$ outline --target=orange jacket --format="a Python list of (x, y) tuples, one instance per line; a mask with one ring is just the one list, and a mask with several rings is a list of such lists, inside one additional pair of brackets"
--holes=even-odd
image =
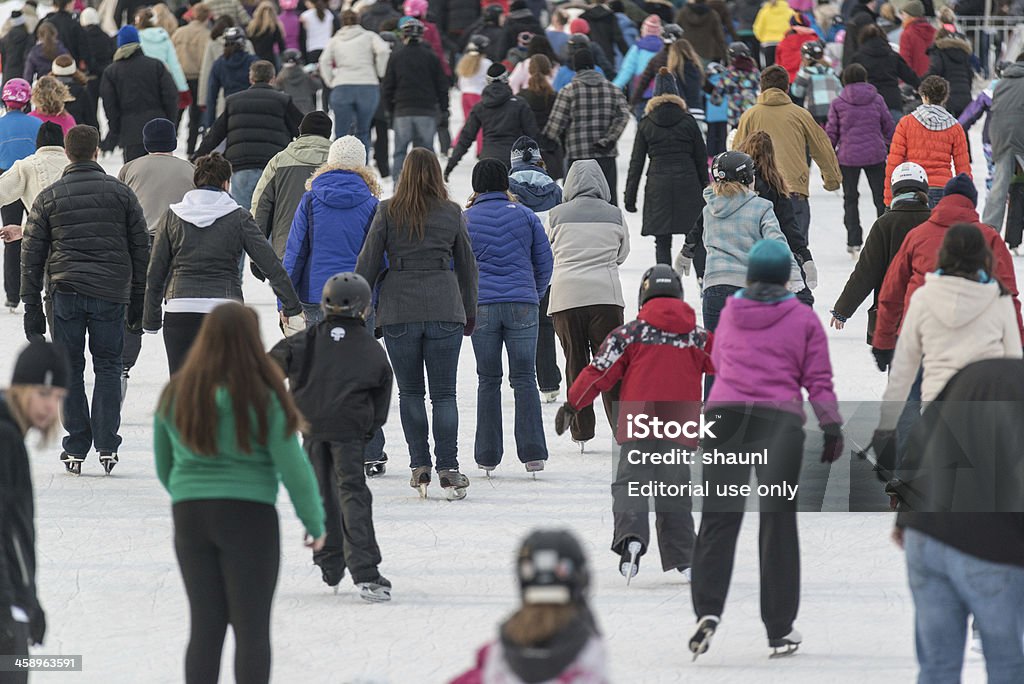
[[(939, 105), (921, 105), (911, 114), (903, 117), (897, 124), (887, 159), (884, 199), (885, 206), (891, 205), (892, 198), (890, 181), (892, 173), (899, 164), (909, 161), (921, 165), (927, 173), (929, 187), (944, 187), (954, 174), (965, 173), (972, 176), (966, 137), (962, 127), (953, 116)], [(951, 172), (951, 163), (955, 170)]]

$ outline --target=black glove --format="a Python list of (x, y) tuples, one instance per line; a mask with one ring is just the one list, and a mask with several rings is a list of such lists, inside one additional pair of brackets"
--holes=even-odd
[(454, 165), (450, 162), (449, 162), (444, 171), (443, 175), (443, 179), (446, 184), (449, 183), (450, 175), (454, 169)]
[(254, 261), (250, 259), (249, 262), (251, 272), (257, 279), (261, 281), (265, 281), (266, 277)]
[(103, 140), (100, 145), (101, 152), (111, 152), (119, 146), (119, 135), (112, 132), (109, 132), (107, 136)]
[(637, 213), (637, 208), (636, 204), (634, 199), (634, 201), (625, 203), (624, 208), (627, 213)]
[(383, 336), (383, 331), (382, 327), (378, 326), (374, 328), (373, 332), (375, 339), (381, 339)]
[(464, 336), (471, 336), (475, 329), (476, 321), (475, 317), (469, 317), (468, 315), (466, 323), (464, 327)]
[(832, 423), (821, 426), (824, 436), (824, 444), (821, 459), (821, 463), (834, 463), (841, 457), (844, 445), (844, 440), (841, 425), (837, 423)]
[(891, 367), (894, 355), (894, 349), (881, 349), (872, 347), (872, 353), (875, 359), (876, 365), (881, 372), (886, 372)]
[(895, 430), (875, 430), (869, 448), (874, 452), (876, 459), (875, 473), (884, 484), (891, 478), (896, 466), (897, 449), (896, 447)]
[(611, 141), (603, 138), (594, 143), (595, 149), (599, 152), (606, 153), (614, 150), (615, 146), (615, 141)]
[(132, 293), (129, 304), (127, 308), (126, 321), (127, 328), (130, 333), (140, 335), (143, 333), (143, 324), (144, 302), (145, 302), (144, 293)]
[(578, 412), (569, 402), (565, 402), (558, 410), (555, 417), (555, 430), (557, 435), (561, 435), (575, 422)]
[(31, 612), (29, 616), (29, 628), (30, 640), (33, 645), (39, 645), (43, 643), (46, 630), (46, 624), (45, 613), (37, 601), (36, 607)]
[(33, 341), (42, 340), (46, 332), (46, 319), (41, 304), (30, 304), (26, 303), (24, 306), (24, 329), (26, 336), (29, 341)]

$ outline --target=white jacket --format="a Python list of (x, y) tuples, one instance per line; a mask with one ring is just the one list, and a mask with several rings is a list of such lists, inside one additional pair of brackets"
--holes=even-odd
[(344, 26), (331, 38), (319, 59), (320, 72), (325, 84), (332, 88), (345, 85), (370, 85), (377, 86), (385, 73), (390, 54), (390, 49), (386, 42), (376, 33), (369, 31), (358, 25)]
[(903, 404), (923, 361), (922, 401), (933, 401), (953, 375), (972, 362), (994, 358), (1022, 358), (1021, 341), (1012, 296), (1001, 296), (997, 282), (982, 283), (959, 277), (927, 273), (924, 284), (912, 296), (896, 346), (893, 364), (884, 396), (880, 429), (894, 429)]
[(0, 176), (0, 207), (20, 200), (26, 206), (25, 220), (37, 196), (45, 189), (61, 178), (64, 170), (70, 163), (62, 146), (43, 146), (31, 155), (14, 163), (12, 167)]

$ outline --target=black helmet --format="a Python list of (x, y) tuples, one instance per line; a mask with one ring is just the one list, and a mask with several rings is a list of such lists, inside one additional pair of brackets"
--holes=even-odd
[(302, 64), (302, 56), (300, 51), (295, 49), (286, 49), (280, 56), (283, 64)]
[(730, 59), (734, 59), (738, 57), (743, 57), (752, 58), (751, 48), (745, 43), (741, 41), (737, 41), (730, 44), (728, 48), (728, 55)]
[(638, 306), (642, 307), (647, 301), (659, 297), (668, 297), (676, 299), (683, 299), (683, 285), (677, 272), (669, 264), (657, 264), (646, 271), (642, 278), (639, 291)]
[(804, 42), (801, 48), (801, 53), (804, 58), (815, 60), (821, 60), (824, 55), (824, 46), (819, 40)]
[(664, 44), (669, 45), (674, 43), (683, 37), (684, 31), (681, 26), (675, 23), (671, 23), (663, 25), (660, 36), (661, 39)]
[(737, 181), (747, 186), (754, 181), (754, 163), (751, 157), (744, 153), (735, 151), (728, 151), (718, 155), (713, 159), (711, 172), (712, 178), (715, 182), (728, 181)]
[(233, 26), (228, 28), (223, 32), (222, 36), (225, 45), (235, 45), (244, 46), (246, 39), (246, 35), (245, 30), (241, 27)]
[(535, 530), (529, 534), (520, 547), (517, 559), (517, 573), (523, 602), (529, 604), (562, 604), (579, 603), (584, 600), (589, 586), (589, 570), (582, 548), (573, 534), (566, 530)]
[(328, 279), (324, 285), (321, 302), (321, 308), (326, 316), (338, 316), (364, 319), (368, 308), (371, 302), (371, 290), (366, 280), (360, 275), (350, 272), (343, 272), (335, 275)]
[(486, 35), (475, 34), (470, 37), (468, 44), (467, 42), (466, 51), (469, 52), (484, 52), (489, 46), (491, 41)]
[(420, 40), (424, 34), (425, 28), (422, 22), (414, 18), (408, 18), (402, 25), (400, 28), (403, 40)]
[(497, 24), (503, 14), (502, 6), (498, 4), (490, 4), (483, 8), (483, 17), (486, 23)]
[(575, 33), (570, 35), (568, 42), (568, 47), (572, 50), (584, 47), (589, 47), (591, 42), (588, 35), (581, 33)]

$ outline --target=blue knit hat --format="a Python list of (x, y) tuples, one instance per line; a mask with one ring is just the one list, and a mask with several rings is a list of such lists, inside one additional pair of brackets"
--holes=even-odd
[(750, 251), (748, 259), (747, 282), (759, 282), (783, 285), (787, 284), (790, 278), (792, 255), (787, 245), (778, 240), (759, 240)]
[(951, 179), (944, 187), (944, 196), (948, 196), (954, 194), (962, 195), (970, 199), (975, 206), (977, 205), (978, 194), (975, 186), (970, 176), (966, 174), (961, 173)]
[(675, 76), (665, 67), (661, 67), (655, 78), (655, 84), (653, 94), (655, 97), (663, 95), (669, 95), (680, 96)]
[(164, 118), (155, 118), (146, 123), (143, 129), (143, 141), (146, 151), (150, 153), (158, 152), (163, 153), (173, 152), (176, 148), (177, 144), (176, 128), (173, 122)]
[(140, 42), (138, 30), (134, 26), (126, 25), (119, 30), (117, 36), (117, 47), (119, 48), (125, 45)]

